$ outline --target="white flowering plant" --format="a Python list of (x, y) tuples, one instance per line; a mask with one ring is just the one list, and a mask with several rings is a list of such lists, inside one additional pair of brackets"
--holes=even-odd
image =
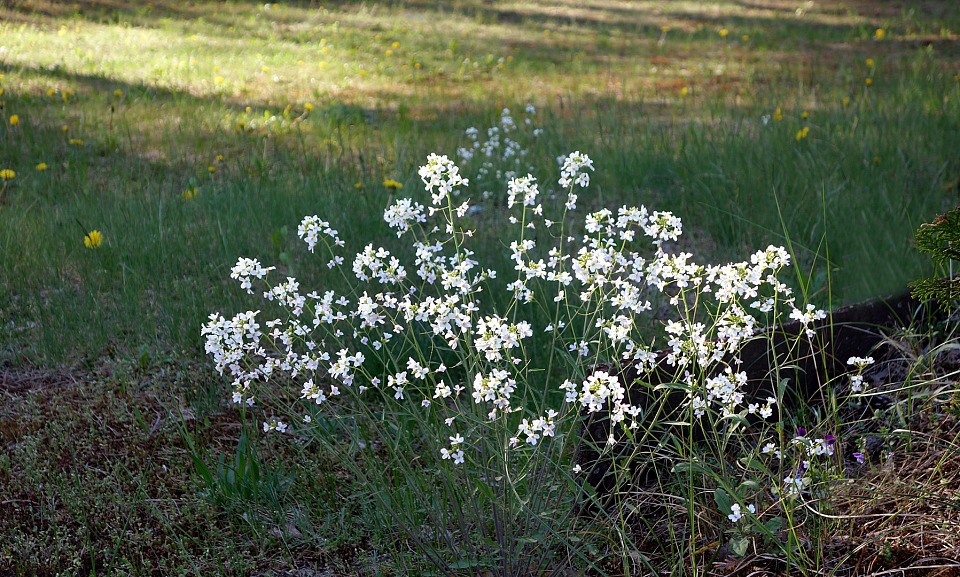
[[(751, 398), (738, 354), (745, 342), (765, 336), (762, 329), (789, 315), (810, 331), (824, 312), (798, 302), (778, 275), (791, 263), (790, 253), (773, 245), (736, 264), (705, 265), (694, 262), (690, 253), (671, 251), (683, 231), (676, 215), (640, 207), (602, 208), (574, 220), (579, 195), (589, 187), (593, 161), (583, 152), (562, 156), (557, 187), (545, 195), (534, 175), (516, 176), (507, 183), (505, 225), (513, 234), (496, 233), (514, 268), (510, 272), (482, 266), (476, 248), (482, 241), (469, 214), (469, 182), (450, 158), (432, 153), (418, 172), (430, 201), (399, 198), (383, 213), (386, 226), (409, 243), (392, 249), (368, 244), (350, 256), (335, 226), (317, 216), (304, 217), (297, 234), (348, 290), (302, 291), (296, 278), (272, 279), (273, 268), (241, 257), (230, 274), (250, 294), (260, 293), (278, 317), (251, 310), (227, 318), (215, 312), (201, 331), (217, 371), (232, 378), (232, 400), (261, 410), (264, 432), (296, 435), (319, 442), (358, 477), (378, 483), (377, 502), (422, 556), (444, 573), (481, 567), (502, 574), (520, 574), (534, 566), (575, 565), (602, 572), (596, 527), (584, 529), (583, 502), (601, 501), (583, 481), (588, 471), (575, 458), (584, 416), (604, 416), (610, 435), (594, 448), (622, 477), (631, 474), (630, 453), (613, 450), (656, 434), (674, 463), (672, 471), (687, 480), (688, 510), (709, 500), (693, 490), (707, 481), (717, 499), (716, 517), (738, 527), (748, 522), (775, 541), (778, 524), (792, 519), (796, 501), (809, 491), (820, 462), (834, 453), (832, 439), (787, 435), (778, 382), (761, 398)], [(639, 402), (617, 367), (629, 366), (639, 375), (667, 369), (684, 400), (669, 416), (656, 407), (657, 390)], [(592, 509), (602, 527), (621, 531), (621, 562), (636, 565), (627, 518), (631, 510), (621, 498), (616, 509)], [(661, 356), (644, 316), (662, 324)], [(693, 428), (711, 431), (704, 448), (693, 440)], [(283, 403), (279, 389), (299, 391), (297, 401)], [(655, 320), (654, 305), (671, 312), (668, 319)], [(667, 424), (682, 433), (667, 436)]]
[[(456, 149), (456, 156), (459, 163), (469, 174), (478, 201), (488, 201), (503, 202), (502, 184), (533, 170), (543, 129), (537, 125), (538, 111), (534, 105), (527, 103), (519, 117), (508, 108), (502, 109), (496, 122), (483, 129), (472, 126), (463, 131), (468, 143)], [(459, 195), (462, 191), (458, 189), (453, 193)]]

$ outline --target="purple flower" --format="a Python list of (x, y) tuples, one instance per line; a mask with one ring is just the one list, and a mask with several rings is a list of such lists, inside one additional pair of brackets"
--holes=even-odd
[(798, 427), (797, 432), (797, 436), (800, 437), (805, 437), (806, 435), (806, 429), (803, 427)]
[(829, 435), (825, 435), (824, 440), (828, 445), (834, 445), (836, 441), (836, 437), (828, 434)]
[(865, 458), (864, 454), (857, 452), (853, 452), (853, 457), (857, 460), (858, 464), (862, 464), (865, 462)]

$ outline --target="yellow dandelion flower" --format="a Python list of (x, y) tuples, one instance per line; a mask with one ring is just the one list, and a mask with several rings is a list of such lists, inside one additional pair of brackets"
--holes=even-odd
[(661, 28), (661, 32), (665, 33), (669, 31), (672, 28), (668, 25), (662, 25)]
[(69, 130), (69, 126), (67, 125), (62, 125), (61, 130), (65, 133), (67, 133)]
[(885, 30), (881, 28), (877, 28), (874, 33), (874, 38), (877, 40), (882, 40), (885, 36)]
[(270, 69), (269, 68), (269, 67), (264, 65), (264, 66), (261, 67), (261, 71), (264, 73), (268, 73)]
[(54, 88), (49, 88), (46, 93), (47, 93), (48, 96), (54, 96), (56, 93), (56, 89)]
[(388, 48), (385, 52), (385, 55), (388, 56), (388, 57), (393, 55), (394, 54), (393, 50), (389, 49)]
[(308, 102), (304, 104), (304, 109), (309, 112), (310, 111), (314, 110), (314, 105), (311, 103)]
[(777, 107), (773, 115), (773, 119), (778, 122), (782, 121), (783, 119), (783, 115), (782, 111), (780, 107)]
[(4, 169), (0, 171), (0, 179), (5, 180), (10, 180), (16, 177), (16, 172), (11, 169)]
[(688, 87), (686, 86), (685, 86), (681, 88), (680, 93), (681, 96), (685, 96), (688, 95), (689, 91)]
[(214, 174), (216, 171), (217, 170), (215, 166), (211, 165), (209, 166), (208, 167), (208, 171), (210, 174)]
[(723, 28), (719, 31), (719, 36), (720, 34), (721, 38), (725, 38), (727, 37), (729, 33), (728, 29), (724, 28)]
[(216, 154), (216, 160), (217, 162), (221, 162), (224, 160), (224, 156), (222, 154), (218, 154), (217, 156)]
[(192, 199), (198, 195), (199, 191), (198, 187), (193, 187), (191, 188), (189, 187), (182, 192), (183, 199), (187, 201)]
[(383, 184), (387, 189), (394, 190), (398, 190), (403, 188), (403, 184), (397, 181), (390, 179), (384, 179)]
[(114, 92), (114, 96), (118, 98), (121, 98), (123, 95), (123, 91), (119, 89), (116, 89)]
[(872, 86), (873, 82), (872, 78), (869, 78), (869, 77), (865, 79), (865, 86), (869, 87)]
[(82, 146), (85, 142), (81, 139), (71, 139), (68, 141), (70, 145), (78, 146)]
[(741, 39), (743, 43), (749, 43), (750, 39), (750, 36), (747, 34), (743, 34), (745, 35), (742, 35)]
[(873, 68), (875, 64), (875, 63), (874, 59), (870, 58), (868, 58), (865, 63), (868, 68)]
[(842, 104), (844, 107), (848, 106), (850, 102), (850, 98), (849, 96), (845, 96), (842, 100)]
[(800, 141), (804, 139), (808, 136), (809, 131), (809, 127), (804, 127), (796, 133), (796, 141)]
[(805, 120), (809, 118), (809, 112), (805, 111), (801, 113), (801, 118)]
[(12, 126), (16, 126), (18, 125), (20, 120), (18, 114), (14, 114), (9, 117), (9, 124)]
[(48, 166), (46, 163), (41, 162), (36, 165), (36, 170), (41, 172), (47, 170)]
[(360, 182), (358, 182), (354, 184), (354, 188), (358, 190), (362, 189), (364, 185)]
[(103, 237), (101, 232), (97, 230), (93, 230), (85, 235), (83, 242), (84, 242), (84, 246), (90, 249), (96, 249), (101, 246), (103, 241)]
[(393, 42), (391, 46), (394, 50), (399, 49), (400, 45), (400, 43), (396, 41), (394, 42)]

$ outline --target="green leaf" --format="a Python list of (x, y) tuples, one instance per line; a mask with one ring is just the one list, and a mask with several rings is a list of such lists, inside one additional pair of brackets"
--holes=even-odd
[(730, 548), (733, 553), (736, 557), (743, 557), (746, 553), (749, 546), (750, 540), (747, 538), (740, 538), (738, 539), (734, 539), (730, 541)]
[(729, 494), (721, 488), (717, 488), (714, 492), (714, 499), (720, 511), (725, 515), (729, 515), (732, 510), (732, 503)]
[(784, 521), (783, 517), (775, 517), (768, 520), (764, 523), (764, 527), (769, 533), (774, 534), (782, 528)]

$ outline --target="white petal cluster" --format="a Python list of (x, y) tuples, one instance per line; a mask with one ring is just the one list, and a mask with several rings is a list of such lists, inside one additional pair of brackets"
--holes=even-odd
[(430, 154), (425, 165), (419, 168), (419, 175), (425, 186), (427, 191), (432, 193), (432, 203), (439, 206), (457, 187), (468, 186), (469, 181), (460, 176), (458, 167), (445, 155)]

